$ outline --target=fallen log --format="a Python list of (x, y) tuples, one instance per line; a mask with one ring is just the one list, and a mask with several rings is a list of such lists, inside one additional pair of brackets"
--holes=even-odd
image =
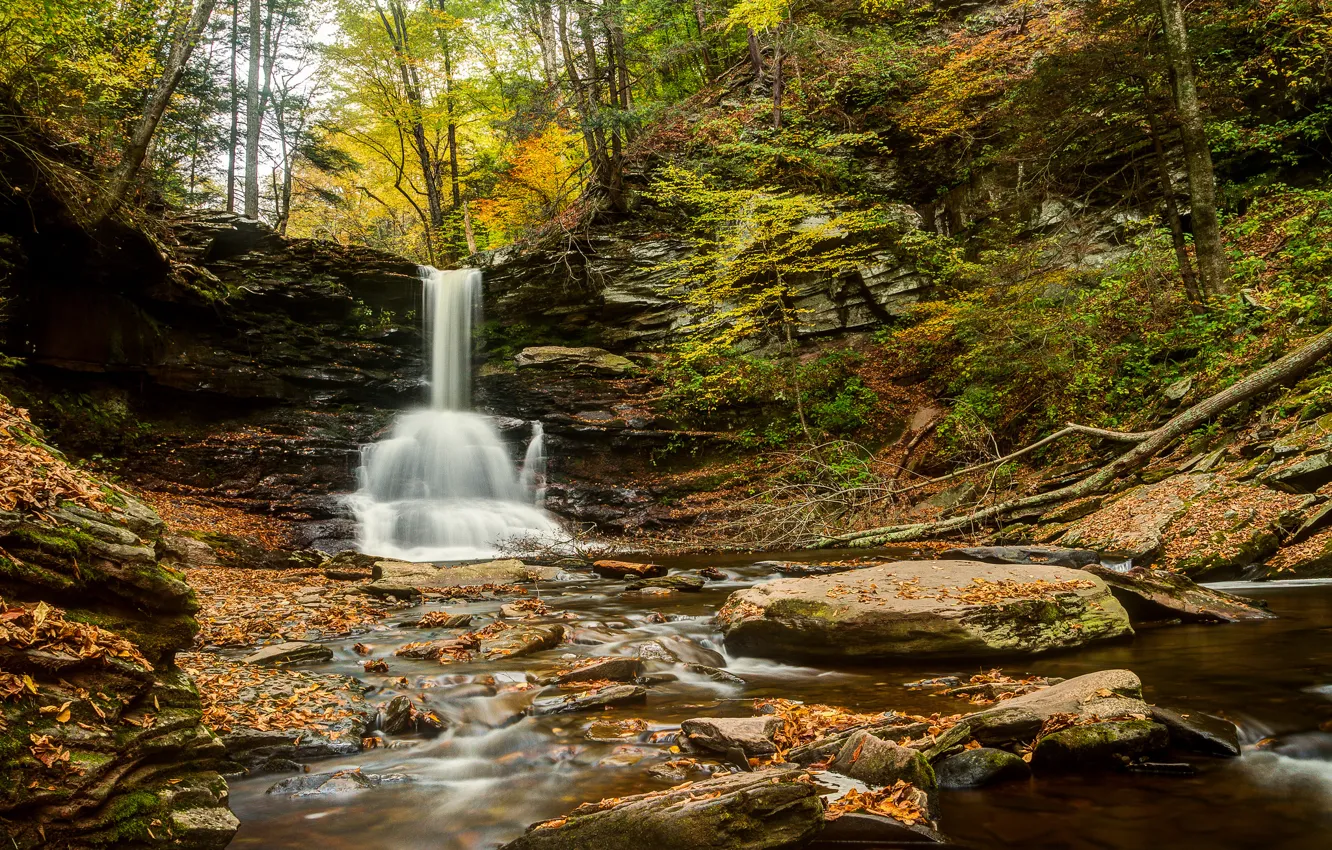
[[(1238, 404), (1302, 374), (1332, 351), (1332, 333), (1331, 329), (1321, 333), (1303, 346), (1183, 411), (1155, 430), (1130, 436), (1137, 442), (1133, 447), (1091, 475), (1073, 484), (1044, 493), (1011, 500), (958, 517), (932, 522), (882, 527), (823, 538), (815, 543), (813, 548), (872, 547), (894, 542), (931, 538), (992, 522), (1016, 511), (1053, 504), (1093, 494), (1119, 478), (1140, 468), (1177, 439)], [(1039, 445), (1047, 444), (1057, 435), (1066, 435), (1067, 428), (1016, 454), (1023, 454)], [(1080, 426), (1069, 426), (1101, 436), (1119, 434)]]

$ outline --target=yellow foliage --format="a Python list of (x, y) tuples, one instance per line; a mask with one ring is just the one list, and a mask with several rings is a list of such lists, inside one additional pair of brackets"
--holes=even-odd
[(476, 219), (489, 231), (492, 246), (520, 239), (560, 219), (577, 197), (580, 186), (578, 175), (577, 140), (573, 134), (556, 124), (552, 124), (543, 133), (528, 138), (517, 145), (510, 167), (488, 198), (476, 203)]

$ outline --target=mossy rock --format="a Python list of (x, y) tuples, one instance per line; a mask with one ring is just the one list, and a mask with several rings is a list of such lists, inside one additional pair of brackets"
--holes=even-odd
[(1032, 769), (1065, 771), (1090, 768), (1101, 769), (1125, 766), (1134, 760), (1165, 749), (1168, 744), (1168, 732), (1164, 726), (1149, 719), (1132, 719), (1081, 724), (1044, 736), (1038, 740), (1032, 758)]

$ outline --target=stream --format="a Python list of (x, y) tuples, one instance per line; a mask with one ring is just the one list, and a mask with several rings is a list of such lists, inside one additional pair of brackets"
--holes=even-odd
[[(772, 552), (765, 555), (659, 558), (675, 572), (717, 565), (728, 575), (699, 592), (659, 597), (621, 595), (625, 584), (581, 572), (539, 586), (540, 596), (556, 615), (572, 612), (564, 622), (574, 641), (538, 654), (495, 662), (447, 665), (392, 657), (392, 650), (407, 642), (446, 636), (448, 632), (410, 627), (424, 611), (442, 609), (476, 614), (472, 629), (496, 615), (500, 600), (430, 604), (402, 611), (377, 631), (333, 642), (334, 660), (301, 669), (355, 675), (376, 688), (367, 697), (377, 705), (401, 693), (421, 695), (451, 726), (436, 739), (409, 736), (349, 758), (314, 763), (311, 773), (359, 767), (367, 773), (406, 775), (407, 780), (349, 794), (295, 798), (264, 793), (282, 776), (266, 775), (232, 782), (232, 805), (243, 824), (231, 848), (466, 850), (495, 847), (520, 835), (530, 823), (561, 815), (582, 802), (669, 787), (681, 779), (655, 779), (647, 769), (672, 759), (670, 734), (683, 719), (699, 716), (749, 716), (754, 698), (775, 697), (839, 705), (858, 710), (950, 714), (973, 710), (966, 702), (904, 687), (907, 681), (984, 669), (956, 662), (896, 663), (820, 668), (740, 657), (726, 659), (726, 668), (745, 683), (719, 683), (669, 661), (648, 662), (647, 671), (679, 677), (652, 687), (646, 704), (602, 713), (533, 717), (523, 713), (532, 701), (560, 693), (554, 688), (523, 687), (529, 676), (547, 676), (578, 657), (635, 654), (642, 643), (662, 639), (684, 653), (723, 649), (709, 619), (729, 594), (740, 587), (778, 577), (758, 560), (802, 557)], [(1268, 602), (1277, 619), (1232, 625), (1187, 625), (1141, 629), (1135, 639), (1007, 663), (1005, 672), (1067, 677), (1120, 666), (1140, 675), (1149, 703), (1225, 715), (1239, 724), (1247, 747), (1238, 760), (1198, 759), (1195, 777), (1111, 773), (1028, 780), (969, 791), (940, 791), (940, 830), (959, 846), (1079, 848), (1326, 848), (1332, 840), (1332, 734), (1316, 731), (1332, 717), (1332, 581), (1228, 584), (1218, 587)], [(600, 718), (648, 720), (648, 730), (619, 742), (590, 740), (589, 730)], [(365, 642), (391, 665), (387, 676), (366, 675), (352, 645)], [(1251, 746), (1268, 735), (1284, 735), (1279, 753)]]

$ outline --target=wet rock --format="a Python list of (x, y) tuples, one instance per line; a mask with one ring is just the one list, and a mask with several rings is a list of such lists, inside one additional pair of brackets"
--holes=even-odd
[(1006, 705), (970, 716), (963, 721), (972, 737), (987, 746), (1029, 742), (1037, 735), (1043, 726), (1046, 715), (1026, 707)]
[(648, 588), (662, 588), (675, 591), (696, 592), (702, 590), (706, 582), (703, 578), (697, 576), (679, 574), (631, 581), (628, 586), (628, 591), (638, 591)]
[(265, 793), (276, 795), (286, 795), (296, 798), (347, 793), (376, 788), (382, 785), (408, 782), (412, 779), (404, 774), (366, 774), (357, 769), (320, 774), (310, 774), (283, 779), (269, 788)]
[(643, 664), (640, 658), (632, 657), (615, 656), (595, 659), (573, 670), (561, 674), (554, 680), (560, 684), (589, 681), (601, 681), (630, 682), (643, 675)]
[(624, 357), (599, 348), (585, 347), (537, 346), (522, 349), (515, 357), (515, 362), (519, 369), (530, 368), (541, 368), (606, 377), (623, 377), (640, 371), (633, 362)]
[(1142, 698), (1142, 684), (1137, 675), (1128, 670), (1113, 669), (1078, 676), (1040, 690), (1005, 701), (999, 706), (967, 716), (964, 721), (974, 729), (985, 728), (985, 724), (1017, 726), (1021, 722), (1022, 712), (1028, 712), (1043, 721), (1056, 714), (1071, 714), (1083, 719), (1117, 717), (1136, 714), (1150, 716), (1150, 708)]
[(514, 627), (498, 633), (495, 637), (482, 641), (480, 648), (481, 655), (488, 660), (506, 657), (517, 657), (552, 648), (560, 644), (565, 634), (565, 626), (558, 624)]
[(807, 847), (811, 850), (832, 850), (849, 847), (884, 848), (910, 847), (925, 844), (945, 844), (943, 836), (924, 824), (906, 824), (892, 818), (864, 812), (850, 812), (842, 815), (828, 824), (825, 828)]
[(1220, 757), (1236, 757), (1240, 755), (1240, 746), (1237, 726), (1232, 722), (1200, 712), (1185, 713), (1153, 705), (1150, 717), (1168, 730), (1171, 747), (1201, 754)]
[(815, 786), (798, 780), (804, 772), (771, 769), (704, 780), (684, 788), (621, 798), (613, 804), (584, 804), (565, 817), (532, 826), (524, 836), (504, 846), (503, 850), (666, 850), (764, 850), (795, 846), (813, 837), (823, 828), (823, 808)]
[(473, 621), (473, 614), (458, 614), (445, 611), (433, 611), (423, 616), (416, 622), (415, 627), (420, 628), (441, 628), (448, 629), (465, 628)]
[(433, 711), (419, 709), (409, 696), (399, 695), (380, 708), (376, 724), (377, 728), (386, 733), (392, 735), (419, 733), (437, 733), (443, 730), (445, 724), (442, 718)]
[(739, 749), (747, 756), (752, 757), (772, 754), (778, 750), (773, 738), (782, 726), (779, 718), (759, 716), (742, 718), (696, 718), (684, 721), (681, 725), (680, 741), (682, 745), (717, 753), (726, 754), (733, 749)]
[(745, 679), (721, 668), (701, 664), (685, 663), (685, 669), (706, 676), (713, 681), (728, 684), (745, 684)]
[(588, 711), (597, 711), (632, 704), (641, 704), (646, 701), (647, 691), (645, 687), (634, 685), (622, 684), (602, 687), (594, 690), (572, 694), (556, 699), (534, 701), (529, 712), (537, 716)]
[(940, 761), (935, 769), (940, 788), (948, 789), (974, 788), (1006, 780), (1028, 778), (1031, 773), (1029, 766), (1022, 758), (1008, 751), (989, 747), (982, 747), (963, 751)]
[(1083, 572), (1045, 566), (992, 565), (960, 561), (912, 561), (865, 568), (846, 575), (777, 580), (733, 593), (717, 616), (729, 648), (757, 655), (788, 657), (881, 658), (910, 656), (979, 657), (1041, 652), (1132, 634), (1127, 615), (1100, 578)]
[(265, 647), (244, 658), (245, 663), (267, 665), (291, 665), (329, 661), (333, 658), (333, 649), (321, 644), (308, 642), (292, 641)]
[(1189, 622), (1233, 622), (1274, 618), (1273, 614), (1239, 597), (1199, 585), (1186, 576), (1175, 572), (1138, 567), (1122, 573), (1095, 565), (1084, 570), (1098, 576), (1106, 583), (1134, 622), (1177, 618)]
[(729, 577), (725, 572), (715, 567), (709, 567), (698, 570), (698, 575), (709, 581), (723, 581), (728, 579)]
[(1035, 545), (1029, 546), (983, 546), (948, 549), (940, 553), (938, 557), (943, 560), (971, 560), (988, 563), (1009, 564), (1040, 564), (1078, 569), (1100, 562), (1099, 552), (1087, 549), (1076, 549)]
[(1125, 766), (1131, 761), (1165, 749), (1169, 739), (1165, 726), (1148, 719), (1130, 719), (1079, 724), (1041, 737), (1036, 744), (1031, 763), (1034, 770), (1071, 770), (1089, 768), (1108, 768)]
[(887, 740), (896, 740), (919, 738), (926, 735), (930, 727), (929, 723), (917, 721), (889, 712), (880, 720), (865, 725), (842, 730), (808, 743), (790, 749), (784, 754), (787, 760), (793, 764), (807, 765), (838, 755), (849, 739), (860, 732), (865, 732)]
[(663, 635), (654, 642), (666, 653), (670, 659), (683, 664), (701, 664), (713, 667), (723, 667), (727, 664), (725, 657), (720, 653), (706, 647), (691, 639), (678, 635)]
[(828, 769), (873, 786), (889, 786), (901, 780), (927, 792), (937, 788), (935, 774), (928, 761), (920, 752), (877, 737), (866, 730), (851, 735), (845, 742)]
[(554, 580), (559, 572), (556, 568), (529, 566), (516, 559), (505, 559), (474, 564), (444, 567), (438, 567), (433, 564), (382, 560), (375, 562), (373, 569), (373, 582), (364, 588), (365, 592), (375, 595), (399, 598), (416, 598), (424, 588), (522, 584), (540, 580)]
[(794, 577), (801, 577), (832, 574), (846, 572), (864, 566), (846, 563), (825, 563), (769, 560), (756, 562), (752, 566), (765, 568), (772, 572)]
[(633, 577), (640, 578), (647, 578), (663, 576), (667, 575), (667, 568), (660, 565), (611, 560), (599, 560), (593, 563), (593, 570), (605, 576), (617, 578)]

